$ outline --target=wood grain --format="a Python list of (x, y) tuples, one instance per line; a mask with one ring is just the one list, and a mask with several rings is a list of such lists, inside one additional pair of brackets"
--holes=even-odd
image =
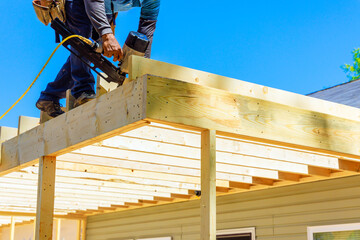
[(307, 147), (341, 153), (350, 154), (358, 158), (360, 153), (360, 122), (316, 112), (294, 108), (288, 106), (231, 93), (216, 89), (154, 76), (147, 76), (148, 80), (147, 111), (147, 117), (151, 120), (173, 123), (211, 129), (234, 134), (239, 137), (248, 138), (255, 138), (260, 141), (273, 141), (281, 145), (293, 144), (300, 148)]

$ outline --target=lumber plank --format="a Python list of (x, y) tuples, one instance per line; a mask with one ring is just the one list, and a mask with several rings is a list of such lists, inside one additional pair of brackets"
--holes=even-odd
[(14, 240), (15, 238), (15, 217), (13, 216), (11, 216), (11, 220), (10, 235), (10, 240)]
[[(0, 127), (0, 151), (3, 151), (1, 150), (2, 146), (2, 143), (12, 138), (16, 137), (18, 132), (17, 128), (5, 127)], [(2, 164), (1, 153), (0, 155), (0, 165)]]
[[(80, 151), (90, 155), (70, 154), (64, 155), (59, 157), (59, 160), (66, 162), (81, 163), (85, 162), (91, 166), (92, 165), (104, 166), (128, 169), (137, 170), (145, 170), (151, 172), (172, 173), (181, 175), (200, 176), (200, 160), (186, 159), (169, 156), (157, 155), (154, 153), (140, 153), (125, 150), (121, 150), (108, 148), (104, 149), (100, 147), (90, 146)], [(278, 172), (275, 170), (262, 169), (255, 166), (254, 168), (239, 166), (237, 166), (236, 161), (232, 162), (229, 162), (229, 164), (217, 163), (218, 172), (217, 179), (251, 183), (249, 176), (257, 176), (278, 179)], [(290, 171), (298, 172), (297, 168), (287, 170)]]
[(87, 220), (85, 219), (83, 220), (81, 220), (81, 240), (86, 240), (86, 236)]
[(60, 240), (61, 232), (61, 219), (55, 219), (56, 224), (55, 231), (55, 240)]
[(33, 161), (37, 162), (39, 157), (44, 156), (57, 156), (119, 134), (147, 124), (143, 119), (145, 118), (145, 103), (143, 80), (138, 80), (120, 87), (111, 92), (85, 104), (67, 113), (61, 115), (10, 140), (3, 143), (1, 155), (3, 163), (0, 167), (0, 174), (2, 175), (14, 170), (18, 167), (28, 166)]
[(215, 129), (224, 135), (228, 134), (234, 137), (285, 146), (348, 155), (359, 159), (360, 153), (360, 144), (353, 144), (360, 141), (360, 122), (312, 111), (295, 108), (280, 104), (232, 93), (217, 89), (184, 82), (153, 76), (145, 76), (147, 80), (147, 102), (146, 115), (150, 121), (164, 123), (177, 124), (202, 128)]
[(201, 203), (200, 211), (201, 209), (201, 240), (216, 240), (216, 130), (203, 130), (201, 137)]
[(38, 187), (36, 219), (36, 227), (35, 240), (47, 240), (52, 239), (53, 229), (54, 198), (55, 190), (55, 181), (56, 161), (56, 157), (46, 156), (40, 158), (39, 165), (39, 174)]
[[(36, 213), (30, 212), (18, 212), (4, 211), (0, 211), (0, 216), (6, 216), (23, 217), (36, 217)], [(54, 217), (56, 219), (72, 219), (74, 220), (81, 219), (84, 217), (77, 217), (65, 215), (61, 215), (55, 214)]]
[[(252, 157), (256, 157), (300, 164), (311, 165), (321, 167), (338, 169), (338, 157), (321, 154), (314, 152), (305, 151), (298, 149), (292, 149), (256, 142), (251, 142), (240, 139), (225, 137), (221, 136), (217, 136), (217, 151), (247, 156)], [(155, 125), (152, 122), (149, 126), (143, 127), (110, 139), (108, 140), (119, 145), (118, 138), (128, 138), (128, 141), (134, 142), (133, 139), (143, 141), (147, 140), (157, 144), (155, 149), (162, 149), (162, 145), (167, 152), (169, 148), (170, 150), (178, 152), (175, 148), (170, 148), (169, 145), (172, 144), (181, 147), (187, 147), (187, 150), (182, 152), (187, 157), (190, 153), (194, 156), (198, 156), (197, 152), (200, 148), (200, 134), (197, 132), (189, 132), (178, 129), (172, 129), (165, 125)], [(102, 144), (106, 144), (109, 141), (105, 140)]]
[(18, 135), (19, 135), (39, 125), (40, 123), (40, 119), (38, 118), (23, 116), (19, 116), (18, 125)]
[(109, 83), (105, 80), (99, 75), (97, 75), (96, 92), (97, 97), (99, 97), (111, 91), (116, 89), (118, 86), (118, 84), (113, 82)]
[(286, 105), (293, 108), (297, 108), (313, 112), (319, 112), (325, 114), (356, 121), (360, 121), (360, 109), (336, 103), (323, 100), (269, 87), (210, 73), (189, 68), (163, 62), (132, 55), (130, 58), (129, 63), (129, 80), (131, 81), (143, 76), (144, 74), (158, 76), (165, 78), (179, 80), (190, 83), (224, 90), (228, 92), (275, 103)]
[(74, 108), (75, 97), (73, 97), (72, 93), (71, 95), (71, 91), (70, 89), (66, 91), (66, 111), (64, 112), (68, 112)]

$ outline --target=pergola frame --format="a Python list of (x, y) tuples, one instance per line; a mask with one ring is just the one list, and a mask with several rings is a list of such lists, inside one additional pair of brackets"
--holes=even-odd
[[(36, 226), (36, 240), (51, 239), (53, 221), (56, 160), (66, 154), (79, 154), (76, 150), (99, 143), (115, 136), (155, 123), (201, 133), (201, 240), (216, 240), (216, 193), (228, 188), (250, 189), (253, 184), (269, 186), (278, 180), (296, 182), (304, 176), (344, 176), (358, 173), (360, 165), (360, 110), (350, 107), (241, 81), (156, 61), (132, 56), (130, 63), (129, 82), (107, 93), (107, 87), (102, 88), (102, 95), (92, 101), (33, 128), (34, 123), (27, 127), (25, 123), (19, 125), (19, 131), (3, 127), (0, 132), (1, 154), (0, 177), (16, 171), (39, 163)], [(221, 136), (249, 141), (261, 144), (268, 144), (322, 154), (337, 159), (336, 166), (332, 167), (308, 166), (307, 171), (294, 173), (279, 170), (277, 177), (263, 177), (254, 175), (251, 182), (222, 181), (216, 178), (216, 136)], [(135, 206), (169, 200), (167, 197), (157, 197), (156, 199), (127, 203), (124, 207)], [(190, 199), (191, 191), (187, 194), (172, 194), (170, 198)], [(61, 164), (62, 169), (71, 168), (71, 165)], [(268, 169), (267, 166), (259, 166)]]

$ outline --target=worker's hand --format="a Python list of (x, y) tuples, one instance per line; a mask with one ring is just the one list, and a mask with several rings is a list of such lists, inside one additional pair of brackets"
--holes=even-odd
[(113, 61), (119, 61), (121, 60), (123, 56), (123, 52), (121, 47), (115, 37), (114, 34), (110, 33), (102, 36), (103, 43), (104, 55), (107, 57), (112, 57), (113, 55)]

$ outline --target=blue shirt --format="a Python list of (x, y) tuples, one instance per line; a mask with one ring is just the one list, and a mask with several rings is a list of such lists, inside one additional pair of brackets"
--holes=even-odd
[(134, 7), (141, 7), (141, 18), (148, 20), (157, 20), (158, 14), (159, 14), (160, 4), (160, 0), (105, 0), (105, 8), (106, 14), (111, 14), (112, 12), (112, 6), (111, 6), (113, 3), (114, 12), (125, 11), (127, 11)]

